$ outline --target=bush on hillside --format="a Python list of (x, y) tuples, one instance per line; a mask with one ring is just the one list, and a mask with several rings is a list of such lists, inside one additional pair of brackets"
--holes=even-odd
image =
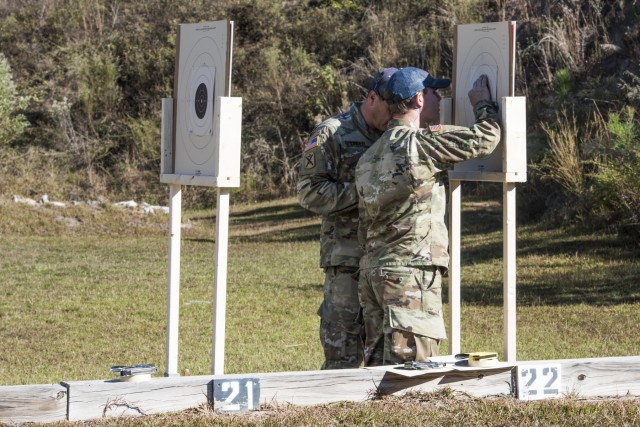
[[(24, 0), (20, 2), (4, 2), (0, 8), (0, 47), (12, 66), (15, 89), (30, 100), (12, 109), (13, 126), (32, 125), (21, 132), (13, 132), (11, 146), (0, 144), (0, 193), (50, 194), (58, 198), (136, 198), (166, 202), (167, 188), (159, 183), (159, 137), (161, 97), (172, 97), (177, 24), (231, 18), (235, 24), (232, 95), (243, 97), (242, 187), (234, 192), (235, 200), (253, 200), (291, 195), (295, 190), (301, 147), (314, 126), (321, 120), (348, 108), (351, 101), (362, 99), (370, 75), (382, 66), (420, 66), (439, 76), (452, 74), (455, 26), (460, 23), (517, 20), (516, 94), (527, 96), (530, 172), (528, 182), (519, 186), (519, 206), (530, 217), (571, 221), (611, 217), (611, 224), (634, 222), (632, 215), (615, 216), (635, 198), (618, 189), (624, 198), (596, 208), (617, 182), (625, 182), (624, 188), (633, 188), (633, 173), (634, 157), (610, 150), (612, 126), (634, 123), (640, 107), (637, 5), (632, 2), (517, 1), (507, 2), (430, 1), (378, 2), (355, 0), (344, 2), (313, 0), (302, 2), (227, 0), (218, 2), (216, 8), (187, 0), (147, 2), (120, 1), (116, 3)], [(185, 204), (212, 205), (215, 191), (197, 188), (185, 191)], [(554, 161), (560, 149), (572, 163)], [(624, 112), (625, 105), (633, 107), (631, 116)], [(637, 132), (625, 138), (637, 141)], [(568, 204), (572, 209), (557, 209)]]
[(26, 107), (28, 101), (27, 98), (19, 96), (17, 89), (14, 83), (11, 68), (4, 54), (0, 52), (0, 147), (4, 146), (19, 138), (28, 124), (25, 116), (19, 111)]

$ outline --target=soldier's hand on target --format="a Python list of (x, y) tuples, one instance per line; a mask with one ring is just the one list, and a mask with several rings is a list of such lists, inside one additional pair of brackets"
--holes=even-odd
[(473, 85), (472, 89), (468, 93), (469, 99), (472, 105), (475, 106), (477, 102), (485, 100), (487, 101), (491, 101), (491, 96), (489, 88), (489, 82), (487, 76), (484, 74), (477, 78)]

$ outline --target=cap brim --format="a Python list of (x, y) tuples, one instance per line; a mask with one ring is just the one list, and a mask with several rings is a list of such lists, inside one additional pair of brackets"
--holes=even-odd
[(451, 83), (451, 79), (441, 78), (433, 78), (432, 76), (428, 76), (425, 80), (424, 82), (424, 86), (427, 87), (441, 89), (449, 87)]

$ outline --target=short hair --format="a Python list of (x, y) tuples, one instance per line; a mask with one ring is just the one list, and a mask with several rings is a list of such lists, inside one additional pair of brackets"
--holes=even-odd
[(405, 99), (393, 104), (390, 104), (389, 107), (391, 114), (403, 114), (410, 110), (414, 108), (415, 104), (414, 103), (414, 99), (417, 94), (412, 97)]

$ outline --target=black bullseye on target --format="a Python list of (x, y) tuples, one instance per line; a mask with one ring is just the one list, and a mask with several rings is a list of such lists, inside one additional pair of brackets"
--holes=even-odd
[(196, 90), (195, 99), (195, 110), (196, 114), (199, 119), (203, 119), (206, 113), (208, 100), (208, 94), (207, 87), (204, 83), (200, 83)]

